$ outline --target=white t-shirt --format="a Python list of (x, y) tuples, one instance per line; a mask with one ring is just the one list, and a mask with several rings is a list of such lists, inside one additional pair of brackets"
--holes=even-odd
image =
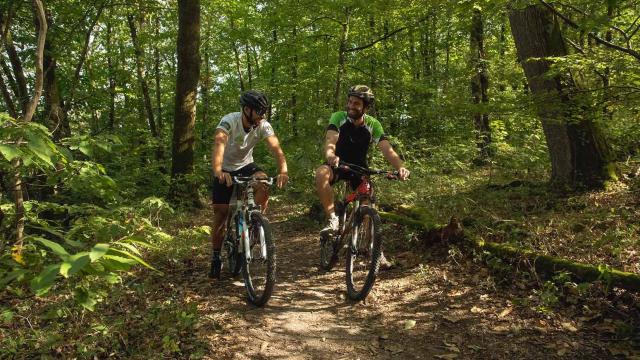
[(242, 116), (241, 112), (228, 113), (223, 117), (217, 127), (228, 134), (228, 141), (225, 149), (222, 166), (223, 170), (229, 172), (237, 170), (253, 162), (253, 147), (260, 141), (275, 134), (271, 125), (266, 120), (261, 121), (260, 125), (255, 128), (252, 127), (249, 132), (246, 132), (242, 124)]

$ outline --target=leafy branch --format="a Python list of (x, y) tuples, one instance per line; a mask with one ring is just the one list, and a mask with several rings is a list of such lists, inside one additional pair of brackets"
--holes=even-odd
[[(594, 40), (600, 44), (627, 54), (632, 56), (640, 61), (640, 53), (634, 50), (629, 47), (625, 47), (615, 44), (603, 39), (598, 36), (592, 31), (587, 33), (588, 37)], [(579, 25), (565, 15), (561, 13), (552, 5), (548, 3), (543, 0), (539, 0), (541, 4), (550, 10), (564, 21), (568, 25), (573, 28), (579, 30), (581, 29)]]

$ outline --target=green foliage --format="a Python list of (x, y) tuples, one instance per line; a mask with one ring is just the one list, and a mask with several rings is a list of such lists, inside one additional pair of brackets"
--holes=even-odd
[[(317, 201), (313, 187), (314, 169), (321, 163), (324, 132), (337, 95), (337, 110), (343, 109), (347, 87), (360, 82), (372, 85), (377, 104), (369, 111), (380, 120), (392, 144), (413, 174), (408, 182), (377, 181), (379, 204), (425, 206), (424, 221), (444, 225), (453, 214), (461, 218), (467, 231), (481, 232), (486, 238), (554, 251), (570, 248), (579, 256), (595, 245), (600, 256), (614, 265), (628, 263), (638, 245), (637, 212), (630, 202), (613, 211), (584, 194), (563, 198), (548, 192), (543, 183), (549, 176), (549, 157), (544, 134), (510, 36), (506, 1), (455, 2), (345, 1), (303, 3), (285, 0), (272, 2), (216, 1), (202, 2), (200, 87), (194, 133), (194, 172), (183, 179), (191, 195), (182, 199), (189, 207), (206, 194), (210, 179), (211, 143), (216, 126), (223, 114), (238, 110), (239, 87), (265, 89), (273, 104), (270, 119), (287, 155), (291, 180), (285, 191), (273, 189), (272, 196), (283, 202), (301, 201), (296, 211), (303, 212), (307, 203)], [(55, 300), (50, 317), (73, 323), (63, 297), (85, 309), (97, 309), (113, 287), (137, 265), (156, 266), (148, 254), (162, 248), (173, 259), (207, 243), (210, 229), (200, 225), (171, 232), (190, 246), (168, 246), (175, 238), (164, 231), (170, 222), (185, 215), (165, 200), (170, 184), (176, 64), (177, 13), (173, 7), (149, 3), (108, 4), (87, 37), (100, 5), (63, 0), (45, 3), (51, 17), (47, 53), (58, 65), (55, 75), (71, 136), (54, 142), (48, 130), (59, 127), (48, 120), (49, 98), (45, 96), (33, 122), (26, 124), (6, 116), (7, 105), (0, 101), (0, 172), (5, 176), (0, 201), (2, 238), (12, 239), (15, 214), (8, 188), (12, 173), (19, 173), (26, 185), (26, 238), (20, 258), (12, 256), (10, 243), (0, 245), (0, 287), (13, 296), (36, 294)], [(625, 3), (570, 0), (559, 11), (570, 13), (580, 29), (562, 26), (571, 55), (554, 59), (550, 76), (571, 71), (577, 80), (582, 105), (589, 108), (617, 158), (627, 162), (640, 152), (640, 63), (628, 56), (584, 38), (584, 31), (604, 36), (613, 27), (624, 30), (636, 27), (636, 8)], [(181, 339), (194, 326), (189, 319), (196, 312), (177, 305), (156, 304), (149, 317), (143, 317), (144, 329), (165, 331), (167, 336), (140, 345), (169, 357), (184, 357)], [(474, 106), (470, 98), (469, 79), (474, 70), (470, 67), (469, 34), (471, 10), (482, 10), (485, 28), (484, 41), (489, 79), (488, 103)], [(18, 5), (9, 28), (31, 86), (35, 37), (31, 7)], [(159, 137), (151, 136), (139, 83), (126, 16), (133, 13), (138, 27), (146, 79), (150, 84)], [(88, 340), (73, 349), (80, 357), (108, 357), (100, 348), (118, 347), (116, 335), (126, 327), (97, 321), (89, 327), (99, 340)], [(53, 329), (20, 338), (6, 337), (3, 346), (12, 355), (29, 346), (42, 346), (41, 357), (66, 340)], [(472, 116), (479, 111), (490, 116), (493, 155), (482, 168), (472, 165), (478, 153)], [(566, 282), (554, 281), (543, 285), (532, 301), (550, 310), (566, 289)], [(608, 189), (617, 192), (622, 181), (629, 186), (623, 194), (638, 192), (637, 163), (631, 162)], [(276, 173), (275, 161), (263, 145), (254, 152), (255, 161), (272, 176)], [(612, 32), (612, 42), (638, 48), (638, 34), (625, 40), (619, 30)], [(371, 151), (372, 167), (390, 168), (377, 149)], [(487, 259), (494, 271), (508, 273), (508, 267), (498, 259)], [(15, 311), (0, 310), (0, 321), (16, 322)], [(532, 5), (532, 1), (508, 2), (512, 9)], [(353, 49), (343, 53), (344, 72), (338, 72), (340, 49)], [(349, 21), (349, 31), (342, 45), (342, 25)], [(75, 79), (79, 59), (86, 59)], [(526, 182), (521, 186), (507, 186), (515, 180)], [(180, 323), (181, 331), (170, 330), (175, 323)], [(83, 58), (86, 38), (91, 41)], [(614, 6), (609, 17), (607, 5)]]
[(71, 160), (70, 153), (55, 145), (51, 139), (48, 130), (42, 125), (33, 122), (27, 123), (16, 121), (5, 114), (0, 113), (0, 153), (3, 157), (0, 160), (0, 168), (7, 172), (11, 167), (10, 162), (16, 160), (20, 160), (21, 164), (19, 170), (22, 175), (29, 170), (37, 169), (50, 171), (55, 168), (54, 164), (60, 162), (64, 164)]

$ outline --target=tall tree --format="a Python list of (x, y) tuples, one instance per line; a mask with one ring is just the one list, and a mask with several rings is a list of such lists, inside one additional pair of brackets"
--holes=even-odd
[[(245, 87), (242, 70), (241, 69), (240, 55), (239, 52), (238, 47), (235, 41), (234, 41), (232, 46), (233, 48), (235, 58), (236, 68), (237, 73), (239, 82), (240, 89), (243, 93), (245, 91)], [(233, 18), (230, 18), (229, 23), (230, 21), (230, 28), (234, 33), (236, 29), (236, 27), (235, 22)]]
[[(34, 93), (32, 99), (28, 101), (23, 111), (21, 121), (26, 122), (30, 122), (35, 112), (41, 96), (43, 85), (43, 62), (45, 42), (47, 31), (47, 24), (44, 7), (40, 0), (33, 0), (33, 6), (36, 20), (37, 38), (37, 43), (35, 57), (35, 81), (33, 89)], [(19, 158), (15, 158), (12, 162), (14, 173), (13, 189), (15, 208), (16, 230), (16, 235), (15, 242), (17, 246), (17, 251), (21, 251), (25, 225), (23, 188), (22, 175), (20, 169), (22, 166), (22, 162)]]
[(146, 113), (149, 128), (153, 137), (158, 138), (159, 134), (157, 128), (154, 118), (154, 113), (148, 84), (146, 79), (143, 61), (143, 55), (142, 48), (139, 41), (134, 16), (130, 14), (127, 16), (130, 32), (135, 53), (136, 69), (139, 84), (142, 91), (144, 108)]
[(583, 97), (588, 95), (578, 93), (580, 85), (570, 72), (549, 76), (552, 63), (549, 57), (565, 57), (567, 52), (559, 24), (549, 9), (541, 5), (532, 5), (522, 9), (512, 9), (509, 14), (511, 28), (518, 54), (532, 93), (536, 101), (537, 111), (542, 123), (550, 155), (552, 168), (551, 181), (558, 186), (581, 187), (594, 188), (602, 185), (609, 177), (608, 169), (609, 149), (599, 128), (593, 119), (595, 112)]
[(113, 130), (115, 125), (116, 85), (115, 67), (114, 60), (113, 50), (112, 28), (112, 24), (110, 20), (108, 20), (106, 26), (106, 37), (105, 44), (106, 50), (108, 79), (109, 89), (109, 106), (108, 123), (107, 127), (109, 130)]
[[(44, 71), (44, 78), (45, 112), (45, 123), (53, 135), (54, 140), (58, 140), (63, 137), (70, 135), (70, 129), (67, 121), (63, 121), (66, 117), (58, 84), (57, 71), (57, 59), (56, 59), (53, 36), (51, 36), (52, 32), (51, 30), (45, 41), (44, 57), (43, 61)], [(49, 9), (46, 13), (47, 21), (49, 29), (53, 29), (53, 20)]]
[(178, 194), (186, 194), (196, 201), (194, 187), (186, 187), (184, 176), (192, 173), (194, 165), (194, 131), (196, 116), (197, 88), (200, 72), (200, 56), (199, 52), (200, 40), (200, 0), (178, 0), (178, 28), (177, 51), (178, 66), (177, 70), (173, 138), (172, 149), (171, 194), (174, 199), (180, 198)]
[(12, 16), (12, 9), (9, 5), (5, 15), (5, 11), (0, 11), (0, 34), (3, 43), (13, 71), (13, 77), (16, 83), (15, 90), (15, 94), (18, 100), (17, 102), (24, 113), (29, 101), (26, 77), (24, 73), (22, 62), (18, 54), (18, 52), (13, 42), (12, 34), (10, 29)]
[(334, 94), (333, 111), (337, 111), (340, 107), (342, 95), (341, 90), (342, 83), (345, 72), (345, 67), (348, 41), (349, 37), (349, 26), (352, 13), (352, 9), (346, 7), (344, 10), (345, 17), (344, 21), (338, 22), (341, 26), (340, 40), (338, 54), (338, 65), (336, 73), (335, 88)]
[[(487, 62), (484, 44), (484, 22), (481, 10), (475, 7), (472, 15), (470, 43), (470, 53), (472, 76), (470, 84), (472, 97), (474, 105), (487, 105), (488, 101), (488, 77)], [(484, 163), (491, 157), (491, 133), (489, 121), (489, 115), (484, 111), (475, 110), (473, 114), (473, 120), (476, 133), (476, 142), (479, 151), (477, 159), (477, 163)]]

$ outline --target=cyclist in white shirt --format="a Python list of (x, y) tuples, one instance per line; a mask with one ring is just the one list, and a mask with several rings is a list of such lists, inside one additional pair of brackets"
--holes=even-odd
[[(264, 140), (277, 161), (278, 169), (276, 184), (279, 188), (284, 187), (288, 180), (287, 165), (284, 153), (271, 125), (263, 118), (269, 109), (269, 103), (267, 97), (259, 91), (249, 90), (240, 97), (241, 112), (236, 112), (225, 115), (221, 120), (216, 129), (212, 155), (212, 168), (215, 177), (213, 187), (214, 222), (212, 232), (212, 241), (213, 253), (209, 277), (219, 279), (222, 266), (220, 251), (225, 230), (225, 222), (229, 207), (229, 203), (232, 193), (232, 176), (267, 176), (253, 161), (253, 149), (257, 143)], [(267, 188), (263, 186), (255, 186), (255, 199), (262, 209), (266, 209), (268, 198)]]

